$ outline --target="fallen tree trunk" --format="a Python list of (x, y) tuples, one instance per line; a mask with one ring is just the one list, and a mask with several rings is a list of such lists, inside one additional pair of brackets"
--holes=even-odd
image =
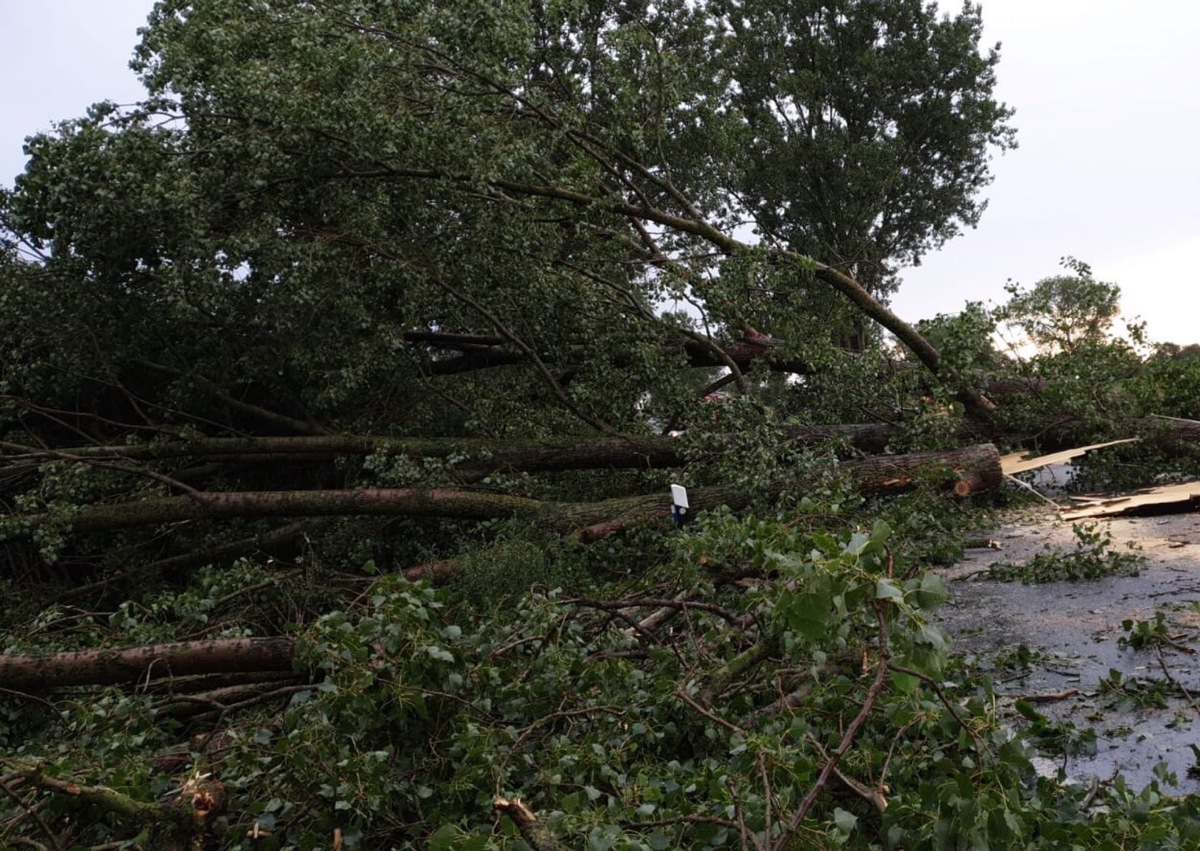
[[(838, 468), (857, 484), (859, 492), (865, 496), (889, 496), (912, 490), (922, 481), (947, 491), (960, 498), (976, 493), (994, 491), (1001, 486), (1003, 479), (999, 453), (991, 443), (956, 450), (889, 456), (873, 456), (841, 464)], [(646, 519), (664, 519), (670, 516), (671, 508), (664, 496), (653, 495), (615, 499), (591, 505), (608, 507), (609, 511), (602, 519), (578, 528), (579, 540), (590, 543), (624, 530), (630, 523)], [(688, 490), (692, 513), (724, 505), (736, 510), (746, 507), (758, 496), (773, 501), (781, 493), (757, 494), (727, 487), (709, 487)], [(589, 515), (606, 514), (601, 511), (588, 511)]]
[(204, 674), (293, 671), (294, 641), (283, 638), (240, 638), (161, 644), (114, 650), (92, 650), (47, 654), (0, 654), (0, 687), (16, 689), (133, 683)]
[[(96, 532), (152, 526), (203, 519), (374, 515), (463, 519), (528, 518), (564, 533), (578, 532), (586, 540), (612, 533), (588, 530), (600, 523), (622, 528), (635, 517), (656, 517), (669, 508), (661, 494), (639, 495), (586, 503), (561, 503), (487, 492), (441, 488), (375, 488), (355, 490), (317, 490), (216, 493), (197, 492), (182, 496), (83, 506), (68, 518), (49, 515), (26, 516), (21, 528), (28, 534), (51, 521), (75, 532)], [(992, 444), (984, 444), (951, 451), (868, 457), (842, 464), (840, 469), (854, 479), (863, 495), (887, 495), (911, 489), (922, 479), (953, 489), (958, 496), (998, 488), (1002, 480), (999, 454)], [(693, 505), (701, 509), (721, 503), (738, 509), (748, 504), (753, 495), (723, 487), (706, 487), (693, 491)]]
[[(257, 465), (297, 463), (306, 459), (327, 464), (343, 456), (365, 456), (384, 452), (414, 458), (448, 458), (460, 454), (470, 458), (453, 467), (453, 473), (462, 481), (472, 481), (495, 472), (545, 472), (592, 469), (658, 469), (684, 465), (676, 439), (644, 435), (607, 438), (581, 437), (523, 441), (461, 438), (417, 438), (362, 435), (326, 435), (286, 437), (213, 438), (146, 444), (82, 446), (50, 449), (0, 442), (0, 471), (7, 473), (35, 473), (45, 461), (103, 462), (107, 461), (148, 462), (163, 460), (194, 459), (235, 465), (243, 460)], [(782, 443), (813, 445), (838, 439), (866, 454), (882, 454), (901, 428), (887, 422), (813, 425), (790, 425), (779, 428)], [(974, 424), (964, 423), (960, 436), (967, 440), (976, 435)]]
[(903, 492), (913, 488), (923, 479), (939, 487), (952, 490), (956, 496), (963, 497), (976, 493), (997, 490), (1004, 481), (999, 454), (994, 444), (986, 443), (954, 450), (889, 456), (885, 455), (868, 457), (845, 462), (840, 466), (858, 483), (859, 491), (865, 495), (885, 495)]
[[(284, 464), (308, 461), (330, 463), (342, 456), (364, 456), (381, 453), (414, 458), (448, 458), (462, 455), (471, 458), (453, 467), (454, 474), (468, 482), (498, 471), (541, 472), (575, 469), (628, 468), (650, 469), (682, 465), (675, 440), (652, 436), (625, 436), (610, 438), (579, 437), (541, 440), (505, 440), (458, 438), (402, 438), (368, 435), (317, 436), (233, 438), (210, 438), (154, 444), (90, 446), (44, 449), (0, 442), (0, 461), (8, 463), (5, 472), (34, 472), (46, 460), (89, 462), (120, 461), (150, 462), (158, 460), (201, 459), (217, 463)], [(807, 435), (798, 431), (788, 438), (812, 442), (844, 436), (853, 442), (859, 434), (863, 440), (877, 445), (882, 433), (873, 425), (812, 427)]]
[[(1168, 457), (1186, 455), (1200, 450), (1200, 422), (1184, 419), (1160, 417), (1148, 417), (1117, 422), (1108, 430), (1113, 438), (1140, 437), (1142, 446), (1149, 447), (1155, 452)], [(1075, 424), (1069, 422), (1058, 424), (1040, 436), (1038, 449), (1047, 452), (1070, 448), (1084, 442), (1088, 435)]]

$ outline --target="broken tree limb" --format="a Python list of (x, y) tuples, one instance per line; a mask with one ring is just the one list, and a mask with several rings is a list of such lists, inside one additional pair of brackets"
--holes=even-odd
[(537, 851), (561, 851), (565, 848), (548, 828), (541, 822), (530, 808), (518, 799), (507, 799), (498, 796), (493, 803), (495, 810), (511, 819), (524, 840)]
[[(429, 374), (436, 376), (450, 375), (528, 362), (528, 355), (508, 347), (506, 340), (494, 336), (436, 332), (408, 332), (403, 336), (407, 342), (458, 352), (453, 357), (428, 360), (426, 367)], [(719, 340), (702, 337), (683, 337), (679, 345), (688, 365), (694, 367), (727, 367), (731, 363), (744, 373), (757, 361), (765, 360), (773, 371), (806, 375), (815, 372), (811, 364), (791, 358), (780, 358), (777, 351), (785, 344), (768, 336), (753, 340)], [(725, 360), (719, 353), (723, 353), (730, 361)]]
[(238, 638), (151, 645), (131, 648), (76, 651), (48, 654), (0, 654), (0, 686), (13, 689), (48, 688), (84, 685), (105, 685), (217, 673), (274, 672), (293, 670), (294, 641), (283, 638)]
[(325, 428), (313, 422), (299, 419), (267, 409), (258, 405), (248, 403), (231, 395), (207, 377), (188, 373), (170, 366), (143, 359), (136, 359), (135, 363), (139, 366), (177, 378), (187, 378), (194, 381), (213, 397), (232, 409), (248, 415), (268, 425), (281, 428), (301, 434), (319, 435), (328, 433)]
[[(956, 450), (889, 456), (874, 456), (841, 463), (838, 468), (856, 482), (860, 493), (866, 496), (889, 496), (913, 490), (922, 480), (961, 498), (972, 494), (997, 490), (1003, 481), (998, 451), (991, 443)], [(603, 520), (581, 529), (577, 534), (582, 543), (590, 543), (622, 531), (630, 524), (640, 520), (668, 518), (671, 510), (666, 501), (656, 495), (651, 503), (644, 497), (621, 498), (607, 501), (608, 506), (619, 510), (609, 514)], [(702, 511), (720, 504), (737, 510), (746, 507), (753, 499), (752, 493), (723, 487), (689, 489), (692, 512)], [(769, 499), (776, 499), (779, 493), (764, 495)]]
[(161, 803), (146, 803), (106, 786), (90, 786), (46, 773), (43, 763), (5, 760), (0, 762), (8, 778), (18, 779), (52, 794), (84, 802), (107, 812), (126, 825), (140, 826), (146, 829), (137, 839), (148, 839), (147, 831), (164, 828), (168, 835), (158, 836), (152, 847), (171, 848), (198, 848), (204, 845), (203, 836), (212, 821), (223, 812), (228, 797), (224, 784), (207, 774), (194, 773), (169, 800)]
[[(1003, 481), (998, 450), (989, 443), (960, 450), (868, 458), (842, 465), (849, 475), (858, 478), (863, 495), (893, 495), (912, 489), (921, 481), (929, 481), (958, 497), (998, 489)], [(561, 532), (574, 534), (581, 543), (592, 543), (622, 532), (632, 524), (668, 520), (672, 514), (669, 500), (659, 493), (567, 506), (563, 513), (546, 515), (546, 523)], [(696, 513), (721, 505), (737, 510), (749, 505), (755, 496), (742, 489), (719, 487), (689, 488), (690, 510)], [(465, 558), (448, 558), (416, 565), (404, 571), (409, 580), (445, 581), (463, 571), (470, 562)], [(779, 493), (760, 495), (768, 499), (778, 498)]]

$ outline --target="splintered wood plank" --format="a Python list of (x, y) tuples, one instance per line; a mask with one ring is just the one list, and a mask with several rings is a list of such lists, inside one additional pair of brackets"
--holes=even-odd
[(1165, 507), (1174, 506), (1179, 511), (1193, 510), (1200, 501), (1200, 481), (1189, 482), (1147, 489), (1128, 495), (1107, 497), (1095, 496), (1079, 498), (1076, 506), (1060, 510), (1060, 519), (1070, 521), (1088, 518), (1117, 516), (1148, 507)]
[(1001, 461), (1003, 473), (1009, 476), (1057, 464), (1063, 464), (1090, 451), (1106, 447), (1141, 440), (1137, 437), (1117, 440), (1065, 450), (1055, 453), (1031, 458), (1028, 453), (1018, 452), (1002, 456)]

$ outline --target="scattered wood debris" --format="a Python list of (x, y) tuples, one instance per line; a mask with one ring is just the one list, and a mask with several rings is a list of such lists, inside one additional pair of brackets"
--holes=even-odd
[[(1125, 515), (1149, 508), (1168, 507), (1176, 511), (1190, 511), (1200, 508), (1200, 481), (1196, 481), (1143, 489), (1127, 495), (1094, 495), (1073, 497), (1071, 507), (1057, 507), (1060, 520), (1067, 521)], [(1053, 465), (1065, 464), (1093, 450), (1136, 441), (1140, 438), (1129, 438), (1075, 448), (1037, 457), (1029, 457), (1028, 453), (1016, 452), (1001, 457), (1001, 465), (1004, 475), (1008, 477)]]

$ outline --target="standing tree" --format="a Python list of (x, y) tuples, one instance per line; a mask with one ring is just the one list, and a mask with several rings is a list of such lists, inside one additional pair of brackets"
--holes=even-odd
[[(1117, 285), (1096, 280), (1089, 266), (1073, 258), (1064, 258), (1063, 265), (1074, 274), (1053, 276), (1040, 280), (1027, 291), (1012, 283), (1007, 288), (1011, 299), (996, 311), (996, 318), (1020, 331), (1027, 341), (1043, 354), (1070, 353), (1086, 348), (1100, 346), (1109, 341), (1110, 329), (1120, 313), (1120, 289)], [(1142, 326), (1136, 324), (1130, 328), (1137, 342), (1141, 342)]]
[[(990, 181), (989, 154), (1015, 146), (1015, 133), (1007, 123), (1013, 111), (993, 98), (999, 47), (980, 53), (981, 9), (968, 2), (957, 15), (944, 15), (929, 0), (798, 0), (782, 3), (765, 0), (721, 0), (710, 5), (717, 37), (716, 56), (728, 76), (730, 97), (745, 125), (737, 141), (742, 151), (732, 193), (752, 214), (759, 233), (766, 239), (818, 258), (848, 272), (879, 298), (893, 291), (898, 267), (919, 263), (921, 256), (978, 221), (986, 205), (978, 194)], [(862, 317), (840, 308), (836, 333), (849, 348), (862, 349), (866, 340)], [(830, 299), (821, 296), (811, 310), (830, 312)]]

